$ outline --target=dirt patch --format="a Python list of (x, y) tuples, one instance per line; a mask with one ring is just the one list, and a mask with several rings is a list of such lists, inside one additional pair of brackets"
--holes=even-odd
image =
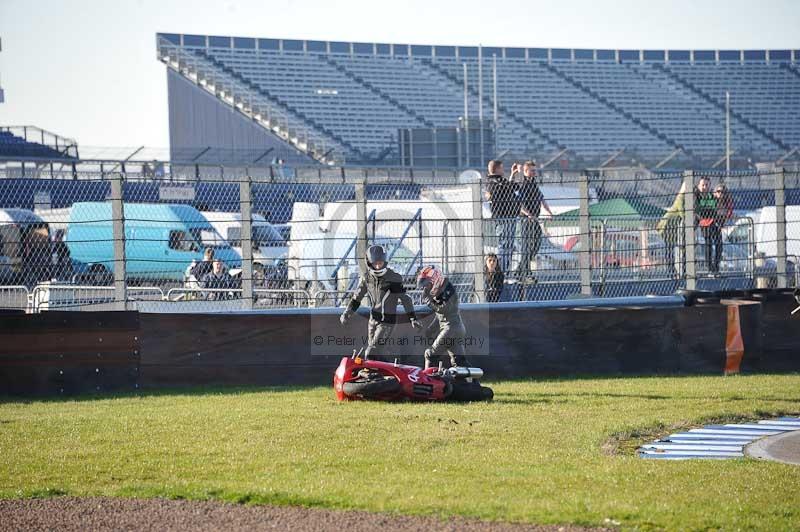
[(93, 498), (55, 497), (46, 499), (0, 500), (0, 530), (42, 531), (47, 530), (74, 531), (105, 531), (134, 530), (141, 531), (210, 530), (243, 531), (247, 530), (372, 531), (381, 529), (397, 531), (425, 530), (430, 531), (533, 531), (541, 532), (599, 530), (572, 526), (542, 526), (489, 522), (459, 518), (443, 520), (430, 517), (402, 516), (356, 511), (338, 511), (295, 507), (247, 506), (208, 501), (196, 501), (152, 499)]

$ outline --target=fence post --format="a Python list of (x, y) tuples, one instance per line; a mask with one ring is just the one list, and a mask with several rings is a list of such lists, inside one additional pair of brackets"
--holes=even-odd
[(785, 195), (785, 168), (781, 168), (776, 174), (775, 179), (775, 189), (774, 193), (775, 197), (776, 215), (777, 272), (777, 288), (787, 288), (787, 245), (786, 222)]
[(252, 209), (251, 192), (251, 178), (248, 171), (240, 182), (241, 246), (242, 252), (242, 265), (241, 278), (242, 296), (245, 309), (252, 309), (254, 300), (253, 283)]
[(366, 275), (366, 265), (365, 258), (366, 254), (367, 232), (367, 206), (365, 190), (365, 186), (366, 176), (363, 181), (355, 184), (356, 221), (358, 229), (356, 247), (356, 259), (361, 276)]
[(685, 271), (686, 285), (686, 290), (696, 290), (696, 239), (694, 217), (695, 212), (694, 197), (694, 172), (691, 170), (686, 170), (683, 174), (684, 202), (683, 222), (684, 222)]
[(127, 309), (126, 271), (125, 250), (124, 214), (123, 193), (123, 172), (111, 175), (111, 204), (113, 247), (114, 265), (113, 269), (114, 291), (114, 309), (123, 311)]
[(472, 220), (473, 250), (474, 286), (474, 290), (478, 297), (478, 302), (485, 302), (485, 282), (483, 274), (484, 264), (483, 221), (483, 200), (481, 188), (481, 182), (478, 181), (472, 184), (471, 189)]
[(579, 260), (581, 295), (587, 297), (592, 296), (591, 277), (591, 241), (589, 211), (589, 180), (588, 173), (584, 171), (580, 174), (579, 189), (579, 199), (580, 203), (579, 212), (579, 239), (580, 243)]

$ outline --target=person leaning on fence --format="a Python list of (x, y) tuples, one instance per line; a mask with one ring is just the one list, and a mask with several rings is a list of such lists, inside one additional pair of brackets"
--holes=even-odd
[(715, 276), (719, 270), (719, 265), (722, 255), (722, 241), (721, 228), (718, 222), (718, 200), (709, 189), (710, 180), (703, 176), (694, 191), (695, 197), (695, 224), (700, 227), (705, 243), (705, 259), (709, 274)]
[(504, 274), (499, 265), (497, 255), (493, 253), (488, 253), (485, 258), (484, 279), (486, 302), (500, 302), (504, 285)]
[(531, 263), (535, 258), (540, 248), (542, 239), (542, 230), (539, 220), (542, 207), (552, 217), (552, 213), (536, 181), (536, 165), (534, 161), (530, 160), (524, 163), (522, 168), (523, 180), (519, 187), (519, 194), (521, 221), (520, 248), (520, 260), (517, 272), (519, 280), (523, 281), (532, 276)]
[(361, 278), (358, 287), (340, 317), (342, 325), (346, 324), (359, 307), (362, 299), (367, 295), (370, 305), (370, 316), (368, 324), (368, 345), (364, 354), (365, 359), (374, 359), (383, 353), (387, 340), (390, 338), (397, 320), (397, 303), (401, 302), (410, 320), (411, 325), (415, 330), (422, 327), (417, 319), (412, 301), (405, 289), (402, 276), (388, 267), (387, 256), (384, 248), (379, 245), (372, 245), (366, 253), (367, 274)]
[[(495, 225), (495, 229), (498, 240), (498, 251), (499, 263), (502, 271), (509, 272), (512, 264), (517, 217), (519, 217), (520, 208), (517, 185), (504, 177), (503, 162), (498, 160), (491, 160), (488, 165), (487, 186), (485, 196), (491, 205), (491, 215)], [(522, 168), (516, 162), (512, 167), (512, 176)]]
[(212, 270), (203, 276), (201, 282), (202, 288), (214, 290), (206, 294), (207, 299), (212, 300), (218, 300), (231, 299), (232, 293), (225, 291), (236, 288), (234, 281), (224, 264), (220, 259), (217, 259), (212, 261)]
[(656, 229), (662, 237), (665, 243), (665, 261), (667, 269), (674, 276), (677, 272), (675, 264), (675, 248), (679, 246), (681, 241), (681, 231), (683, 227), (684, 207), (684, 195), (687, 188), (683, 182), (672, 204), (656, 225)]

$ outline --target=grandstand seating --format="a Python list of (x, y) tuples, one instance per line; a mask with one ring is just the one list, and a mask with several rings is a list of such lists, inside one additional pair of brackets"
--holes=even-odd
[(59, 150), (49, 146), (39, 143), (30, 141), (20, 136), (16, 135), (11, 131), (6, 129), (0, 129), (0, 158), (34, 158), (59, 159), (70, 158), (67, 148), (74, 149), (75, 145), (64, 146)]
[[(476, 47), (443, 47), (257, 39), (159, 34), (159, 50), (174, 47), (203, 56), (229, 77), (233, 92), (263, 93), (315, 133), (324, 134), (349, 163), (390, 164), (397, 161), (398, 128), (455, 127), (464, 113), (464, 64), (467, 68), (469, 118), (477, 118), (482, 88), (484, 117), (493, 118), (493, 69), (496, 61), (497, 83), (497, 149), (522, 157), (531, 156), (546, 159), (563, 149), (585, 163), (600, 162), (622, 149), (640, 162), (653, 165), (679, 151), (683, 153), (673, 161), (697, 167), (719, 161), (725, 151), (725, 91), (731, 91), (732, 150), (755, 161), (774, 161), (800, 144), (800, 72), (795, 60), (800, 59), (800, 51), (740, 52), (639, 51), (483, 48), (480, 64)], [(479, 63), (482, 70), (483, 87), (478, 84)]]

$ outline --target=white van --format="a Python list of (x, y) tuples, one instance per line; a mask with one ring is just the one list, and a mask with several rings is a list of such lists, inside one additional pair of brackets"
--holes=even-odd
[[(276, 266), (279, 261), (286, 259), (288, 251), (287, 243), (280, 234), (262, 215), (252, 214), (252, 234), (254, 267), (263, 271), (264, 267)], [(242, 226), (240, 213), (233, 213), (216, 211), (210, 212), (201, 212), (207, 220), (240, 255), (242, 250), (241, 237)]]
[[(777, 240), (776, 207), (768, 206), (752, 212), (739, 219), (729, 233), (727, 239), (730, 243), (745, 242), (749, 237), (749, 232), (751, 231), (750, 220), (752, 220), (752, 229), (756, 252), (762, 253), (769, 258), (775, 258), (777, 254)], [(786, 234), (787, 238), (786, 251), (788, 259), (796, 263), (800, 260), (800, 206), (786, 206)]]

